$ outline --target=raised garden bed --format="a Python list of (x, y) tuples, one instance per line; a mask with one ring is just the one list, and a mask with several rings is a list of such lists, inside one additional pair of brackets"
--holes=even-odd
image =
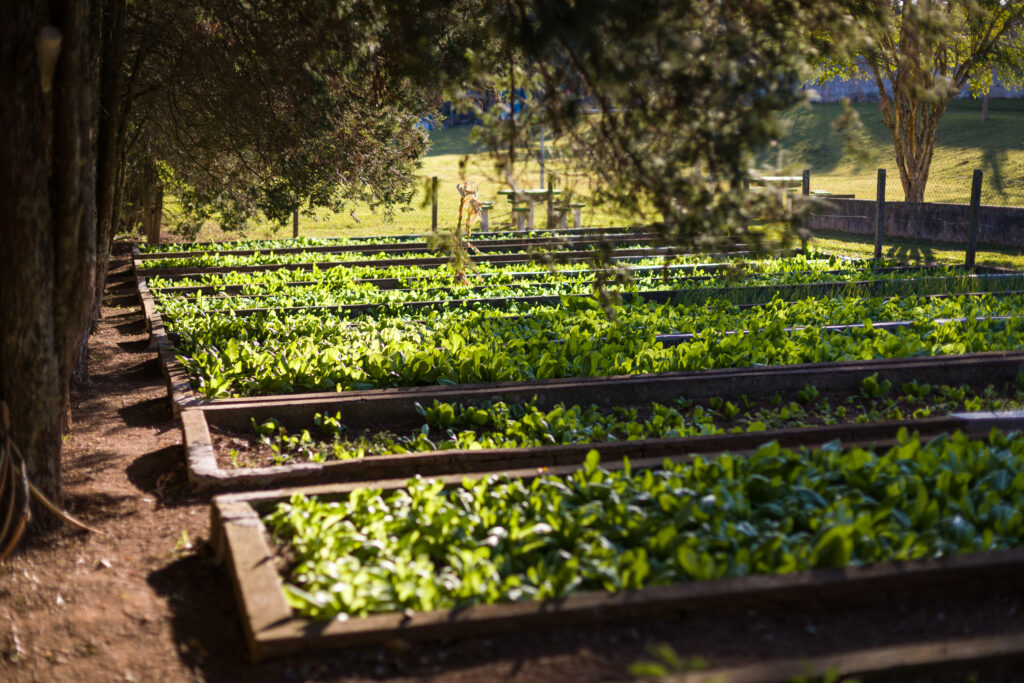
[[(384, 238), (373, 236), (363, 236), (336, 238), (310, 238), (266, 240), (245, 240), (239, 241), (146, 245), (132, 247), (132, 258), (158, 258), (168, 255), (172, 257), (186, 254), (197, 255), (208, 253), (236, 254), (240, 252), (247, 252), (289, 249), (301, 250), (323, 247), (328, 249), (348, 245), (403, 244), (413, 242), (426, 242), (436, 236), (436, 232), (410, 235), (395, 235)], [(504, 239), (515, 240), (563, 236), (599, 239), (606, 235), (612, 236), (635, 235), (640, 236), (654, 234), (655, 230), (649, 226), (634, 227), (546, 228), (536, 228), (528, 233), (510, 230), (499, 230), (475, 233), (473, 238), (487, 241)]]
[[(151, 296), (148, 292), (145, 282), (140, 281), (140, 293), (143, 300), (143, 304), (151, 330), (154, 345), (161, 350), (161, 357), (164, 363), (166, 373), (171, 384), (172, 395), (174, 402), (177, 406), (198, 402), (199, 396), (190, 389), (186, 372), (179, 362), (175, 359), (172, 350), (172, 344), (163, 327), (163, 320), (156, 310)], [(959, 384), (962, 380), (950, 378), (947, 382)], [(686, 337), (679, 337), (678, 341), (685, 341)], [(806, 380), (802, 380), (798, 388), (802, 387)], [(673, 341), (667, 337), (664, 341)], [(942, 383), (940, 378), (937, 383)]]
[[(1024, 292), (1024, 274), (1014, 275), (977, 275), (918, 278), (912, 281), (868, 280), (751, 286), (707, 287), (629, 291), (618, 293), (623, 304), (643, 302), (679, 305), (702, 304), (713, 299), (745, 305), (764, 304), (776, 298), (788, 300), (828, 297), (878, 297), (910, 294), (924, 296), (992, 293), (1017, 294)], [(403, 310), (440, 310), (454, 308), (472, 309), (483, 308), (502, 310), (506, 308), (541, 305), (558, 306), (567, 298), (592, 299), (592, 292), (587, 293), (545, 294), (464, 299), (460, 298), (335, 305), (315, 305), (251, 308), (247, 307), (210, 309), (210, 313), (230, 313), (237, 317), (245, 317), (274, 311), (281, 315), (310, 311), (331, 312), (349, 316), (375, 315)]]
[[(398, 243), (375, 244), (371, 243), (337, 245), (259, 248), (206, 251), (160, 252), (134, 253), (134, 258), (140, 262), (153, 260), (186, 259), (209, 255), (222, 256), (249, 256), (257, 254), (268, 254), (281, 255), (307, 253), (314, 254), (337, 254), (353, 252), (368, 254), (384, 253), (396, 255), (438, 252), (440, 248), (432, 247), (427, 241), (405, 241)], [(477, 251), (484, 253), (497, 253), (534, 248), (578, 248), (593, 247), (603, 243), (618, 247), (649, 243), (657, 238), (651, 233), (642, 233), (633, 235), (575, 235), (498, 239), (474, 237), (470, 242)]]
[[(1015, 298), (936, 298), (923, 305), (920, 300), (837, 302), (812, 300), (782, 307), (777, 303), (765, 309), (713, 307), (703, 311), (661, 309), (620, 312), (620, 320), (609, 323), (597, 308), (568, 314), (561, 309), (533, 309), (528, 316), (460, 318), (446, 314), (421, 332), (434, 336), (414, 342), (400, 339), (398, 346), (362, 351), (359, 339), (365, 334), (391, 334), (392, 322), (364, 321), (372, 330), (338, 318), (301, 316), (282, 321), (273, 317), (246, 318), (206, 317), (202, 334), (193, 340), (199, 350), (189, 362), (206, 382), (218, 382), (203, 392), (210, 396), (276, 394), (332, 387), (339, 391), (444, 383), (471, 384), (499, 378), (574, 377), (645, 374), (727, 366), (787, 365), (854, 357), (950, 356), (1017, 348), (1020, 320), (1008, 315), (1015, 310)], [(304, 363), (313, 344), (321, 355), (333, 345), (367, 366), (349, 364), (332, 374), (340, 360), (329, 357), (309, 357), (329, 381), (301, 385), (291, 363)], [(399, 320), (401, 329), (421, 330), (422, 322)], [(278, 352), (274, 350), (293, 339), (302, 349)], [(488, 347), (507, 348), (504, 357), (484, 349), (484, 337)], [(836, 320), (878, 320), (877, 324), (830, 322)], [(787, 329), (786, 317), (807, 325)], [(244, 378), (246, 387), (233, 388), (237, 378)], [(688, 336), (693, 329), (704, 330), (697, 338)], [(742, 336), (729, 333), (742, 329), (752, 330)], [(234, 342), (238, 334), (252, 342)], [(635, 338), (637, 326), (645, 329)], [(558, 336), (563, 325), (566, 338)]]
[[(635, 265), (620, 266), (623, 270), (637, 275), (664, 274), (671, 276), (688, 276), (695, 272), (718, 273), (735, 268), (736, 261), (689, 264)], [(509, 271), (477, 272), (472, 275), (474, 279), (487, 280), (498, 277), (514, 280), (532, 280), (549, 277), (554, 272), (565, 276), (580, 275), (594, 275), (595, 271), (588, 268), (575, 268), (571, 270)], [(245, 285), (232, 284), (214, 285), (155, 286), (150, 283), (153, 291), (170, 294), (191, 294), (200, 292), (204, 294), (214, 294), (220, 292), (233, 293)], [(354, 279), (353, 283), (358, 284), (367, 283), (380, 289), (398, 289), (410, 286), (409, 283), (421, 278), (375, 277)], [(283, 286), (305, 286), (319, 284), (323, 280), (309, 279), (279, 283)], [(183, 276), (167, 278), (171, 282), (190, 279)], [(423, 279), (433, 283), (437, 281), (436, 277)], [(931, 266), (919, 266), (911, 269), (928, 268)], [(260, 286), (259, 282), (253, 282), (250, 286)], [(277, 282), (267, 284), (277, 285)]]
[[(692, 546), (690, 534), (699, 539), (709, 532), (694, 521), (681, 524), (674, 534), (649, 534), (639, 527), (628, 533), (638, 533), (637, 545), (630, 544), (612, 556), (619, 571), (635, 566), (639, 546), (647, 545), (671, 554), (676, 543), (683, 543), (686, 548), (697, 548), (693, 553), (680, 551), (679, 568), (692, 579), (681, 584), (677, 578), (669, 585), (661, 585), (654, 574), (618, 575), (621, 582), (613, 593), (589, 589), (576, 592), (572, 583), (562, 586), (558, 567), (573, 565), (571, 553), (546, 569), (554, 583), (549, 585), (547, 574), (530, 575), (530, 584), (538, 587), (539, 593), (526, 592), (522, 595), (553, 596), (557, 598), (503, 602), (500, 596), (488, 598), (500, 600), (497, 604), (466, 604), (455, 609), (443, 608), (420, 611), (399, 607), (389, 610), (388, 593), (384, 593), (379, 604), (361, 602), (362, 591), (351, 595), (344, 590), (347, 569), (343, 570), (333, 591), (342, 591), (333, 598), (313, 586), (302, 589), (289, 588), (291, 598), (285, 599), (280, 571), (297, 570), (289, 582), (299, 579), (301, 586), (317, 578), (295, 564), (303, 556), (305, 543), (301, 543), (287, 553), (286, 567), (278, 567), (278, 552), (269, 544), (263, 517), (276, 510), (274, 524), (285, 539), (290, 537), (287, 529), (291, 518), (308, 520), (309, 527), (302, 533), (304, 537), (324, 539), (317, 530), (324, 513), (311, 511), (322, 501), (338, 501), (342, 506), (353, 493), (360, 500), (380, 500), (367, 509), (353, 503), (362, 515), (386, 514), (388, 505), (414, 505), (429, 504), (442, 491), (431, 484), (389, 480), (220, 496), (214, 500), (212, 528), (214, 540), (222, 556), (228, 559), (253, 658), (257, 659), (314, 649), (363, 645), (401, 639), (440, 639), (530, 627), (547, 627), (581, 621), (629, 616), (648, 618), (658, 615), (682, 611), (691, 612), (798, 604), (839, 604), (863, 600), (883, 600), (885, 596), (940, 591), (945, 595), (968, 593), (982, 585), (988, 587), (1001, 584), (1019, 585), (1024, 579), (1024, 552), (1018, 549), (979, 552), (973, 548), (991, 547), (973, 536), (960, 537), (955, 519), (947, 526), (946, 513), (952, 515), (952, 504), (960, 495), (978, 498), (983, 490), (1000, 491), (996, 498), (1014, 498), (1013, 473), (998, 475), (1005, 481), (988, 489), (983, 485), (1004, 465), (1004, 459), (1018, 457), (1005, 450), (1000, 436), (990, 445), (968, 444), (964, 437), (954, 437), (925, 446), (903, 436), (890, 452), (873, 456), (858, 450), (841, 452), (836, 448), (804, 453), (790, 453), (777, 447), (762, 449), (750, 455), (748, 465), (745, 457), (734, 455), (727, 459), (701, 458), (691, 464), (664, 465), (661, 459), (634, 460), (625, 472), (622, 463), (610, 464), (602, 471), (590, 459), (582, 471), (577, 466), (553, 467), (539, 474), (535, 468), (501, 472), (503, 480), (480, 475), (488, 483), (464, 484), (462, 475), (441, 477), (437, 485), (452, 490), (451, 500), (488, 500), (490, 487), (518, 491), (511, 500), (498, 496), (494, 500), (510, 500), (509, 505), (520, 506), (517, 497), (541, 495), (555, 501), (571, 495), (580, 511), (557, 520), (558, 524), (576, 525), (575, 519), (587, 509), (584, 500), (603, 500), (608, 493), (604, 486), (626, 486), (626, 500), (639, 500), (629, 485), (642, 492), (650, 488), (653, 496), (665, 486), (678, 486), (675, 477), (686, 483), (696, 476), (714, 493), (710, 495), (702, 486), (673, 495), (671, 500), (640, 503), (650, 509), (645, 515), (660, 515), (668, 511), (664, 504), (689, 509), (696, 505), (708, 515), (731, 519), (736, 509), (724, 505), (737, 506), (741, 500), (749, 500), (751, 518), (761, 524), (760, 514), (777, 514), (769, 511), (774, 499), (757, 493), (762, 485), (745, 472), (772, 471), (777, 458), (798, 468), (799, 478), (784, 485), (785, 506), (796, 505), (817, 519), (831, 519), (808, 536), (798, 533), (788, 551), (801, 558), (795, 567), (843, 567), (832, 569), (808, 569), (782, 574), (767, 573), (718, 578), (743, 559), (725, 552), (705, 558), (700, 549), (705, 541), (699, 540)], [(945, 461), (963, 463), (960, 453), (973, 453), (980, 483), (972, 482), (970, 493), (950, 488), (949, 481), (935, 485), (935, 513), (927, 499), (920, 507), (920, 490), (886, 495), (886, 504), (908, 509), (910, 529), (942, 529), (940, 536), (907, 536), (909, 543), (937, 544), (944, 556), (954, 552), (967, 553), (930, 559), (872, 560), (860, 566), (847, 566), (856, 557), (888, 558), (905, 541), (886, 537), (892, 545), (878, 546), (867, 536), (854, 540), (844, 534), (843, 520), (832, 518), (830, 510), (839, 502), (828, 492), (838, 485), (845, 492), (846, 481), (855, 487), (842, 495), (842, 501), (870, 483), (859, 479), (882, 471), (895, 473), (891, 466), (900, 463), (910, 469), (893, 477), (916, 477), (918, 469), (924, 477), (941, 477)], [(482, 542), (480, 546), (498, 548), (496, 557), (485, 553), (486, 557), (503, 563), (506, 555), (518, 562), (530, 562), (531, 535), (523, 536), (517, 532), (506, 541), (499, 534), (497, 544)], [(601, 533), (605, 526), (616, 524), (618, 503), (612, 502), (602, 516), (594, 518), (594, 533)], [(1018, 525), (999, 532), (999, 548), (1018, 545)], [(345, 620), (332, 618), (339, 604), (344, 605), (362, 605), (357, 613)], [(748, 542), (762, 554), (769, 539), (754, 535), (739, 545), (744, 548)], [(879, 524), (886, 529), (902, 524), (898, 515), (891, 519), (876, 516), (870, 524)], [(548, 534), (559, 543), (569, 542), (577, 536), (563, 537), (551, 527), (545, 531), (535, 530), (529, 533)], [(420, 514), (404, 508), (392, 518), (396, 524), (405, 524), (401, 520)], [(551, 482), (553, 477), (563, 477), (564, 484), (534, 485), (531, 481), (540, 476)], [(468, 527), (451, 533), (477, 533), (468, 530), (469, 525), (490, 524), (470, 518), (457, 523)], [(813, 476), (815, 492), (802, 492), (802, 483), (807, 476)], [(343, 526), (335, 526), (328, 532), (346, 544)], [(436, 522), (429, 518), (422, 521), (423, 534), (431, 534)], [(331, 508), (337, 522), (346, 518), (343, 508)], [(396, 497), (394, 493), (413, 485), (417, 491)], [(311, 615), (308, 619), (297, 615), (289, 602)], [(644, 524), (643, 518), (630, 514), (631, 524)], [(646, 469), (666, 472), (650, 479)], [(1019, 438), (1012, 446), (1013, 454), (1020, 451)], [(985, 521), (1004, 530), (1004, 522)], [(364, 555), (368, 551), (356, 545), (353, 551)], [(279, 508), (279, 504), (289, 502), (293, 509)], [(420, 601), (429, 599), (418, 593), (412, 596)], [(645, 583), (642, 576), (650, 576), (654, 584)], [(734, 469), (738, 472), (735, 479), (726, 474)], [(666, 571), (651, 564), (651, 572)], [(434, 570), (423, 577), (440, 576)], [(570, 487), (560, 495), (560, 485)], [(869, 502), (862, 500), (856, 506), (862, 507)], [(913, 552), (933, 553), (922, 548)], [(831, 475), (833, 468), (841, 480)], [(372, 562), (372, 551), (365, 562)], [(435, 562), (450, 562), (435, 557)], [(321, 561), (329, 556), (319, 553)], [(877, 511), (877, 501), (870, 508)], [(448, 515), (439, 509), (437, 515)], [(360, 493), (368, 488), (373, 493)], [(454, 570), (465, 573), (470, 569)]]
[[(434, 268), (450, 266), (451, 256), (441, 257), (399, 258), (381, 260), (362, 260), (295, 263), (276, 263), (256, 265), (226, 266), (187, 266), (164, 268), (141, 268), (136, 264), (137, 274), (158, 275), (166, 278), (188, 276), (204, 273), (243, 272), (255, 272), (281, 269), (299, 271), (321, 270), (331, 268), (371, 265), (380, 268), (391, 266), (415, 266), (425, 268)], [(530, 253), (488, 254), (474, 256), (473, 261), (478, 263), (507, 264), (551, 261), (556, 263), (593, 260), (598, 253), (593, 250), (578, 251), (561, 251)], [(634, 259), (690, 254), (695, 252), (669, 247), (621, 249), (615, 251), (616, 261), (625, 262)], [(707, 256), (720, 256), (724, 254), (735, 256), (749, 255), (745, 245), (738, 245), (734, 251), (717, 252)]]
[[(332, 394), (219, 400), (182, 411), (181, 418), (191, 481), (194, 486), (237, 489), (338, 480), (471, 471), (528, 462), (538, 467), (580, 461), (591, 447), (611, 456), (633, 452), (650, 456), (733, 448), (750, 448), (773, 438), (788, 445), (824, 442), (836, 438), (860, 441), (892, 437), (901, 425), (933, 432), (963, 429), (1009, 428), (1017, 424), (1018, 413), (976, 412), (905, 422), (897, 420), (870, 424), (852, 424), (663, 439), (471, 450), (449, 450), (377, 456), (341, 461), (309, 462), (257, 468), (226, 468), (218, 462), (210, 429), (246, 434), (257, 424), (276, 419), (294, 433), (303, 429), (316, 431), (315, 414), (335, 416), (353, 432), (386, 430), (394, 433), (420, 430), (424, 423), (421, 406), (432, 406), (434, 402), (482, 405), (488, 402), (532, 403), (546, 410), (556, 405), (643, 406), (653, 403), (672, 404), (680, 395), (696, 401), (722, 400), (723, 396), (763, 402), (774, 396), (795, 397), (813, 387), (813, 394), (807, 400), (865, 392), (865, 386), (917, 386), (930, 381), (976, 386), (1013, 384), (1024, 367), (1024, 351), (1009, 355), (961, 356), (942, 366), (919, 359), (753, 369), (745, 371), (726, 370), (647, 376), (367, 391), (346, 395)], [(856, 414), (842, 406), (845, 420), (856, 420)]]

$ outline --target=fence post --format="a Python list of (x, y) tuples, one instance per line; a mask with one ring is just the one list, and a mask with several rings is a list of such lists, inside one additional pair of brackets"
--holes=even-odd
[(968, 224), (968, 238), (965, 259), (965, 266), (971, 268), (975, 265), (978, 228), (978, 218), (983, 174), (980, 169), (976, 169), (973, 173), (971, 197)]
[(293, 238), (298, 238), (299, 234), (299, 214), (298, 209), (295, 209), (292, 216)]
[(804, 169), (802, 173), (802, 194), (805, 196), (809, 196), (810, 192), (810, 169)]
[(432, 232), (436, 232), (438, 227), (438, 177), (434, 176), (432, 179), (431, 192), (432, 198), (431, 221), (431, 228)]
[(874, 259), (880, 259), (882, 255), (882, 244), (884, 233), (884, 222), (886, 173), (885, 169), (878, 169), (877, 186), (876, 211), (876, 224), (874, 254)]
[(553, 199), (553, 183), (549, 176), (547, 184), (547, 228), (552, 229), (555, 227), (554, 222)]

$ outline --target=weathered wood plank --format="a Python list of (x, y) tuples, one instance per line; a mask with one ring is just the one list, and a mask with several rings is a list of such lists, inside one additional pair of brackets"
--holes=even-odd
[[(1024, 549), (826, 570), (816, 570), (780, 575), (758, 575), (613, 593), (583, 592), (558, 601), (509, 603), (416, 613), (374, 615), (345, 621), (313, 622), (302, 618), (281, 618), (279, 579), (271, 580), (268, 573), (270, 550), (265, 544), (262, 527), (224, 523), (225, 515), (241, 516), (239, 506), (266, 504), (289, 497), (291, 490), (266, 493), (218, 496), (214, 501), (216, 526), (232, 528), (229, 550), (244, 548), (245, 556), (230, 563), (231, 576), (247, 615), (259, 604), (268, 604), (268, 612), (249, 624), (251, 656), (256, 660), (316, 649), (357, 646), (396, 640), (431, 640), (484, 634), (535, 626), (542, 627), (613, 618), (646, 617), (679, 612), (697, 613), (723, 609), (774, 608), (797, 604), (840, 604), (892, 595), (923, 594), (942, 590), (944, 595), (1000, 585), (1024, 583)], [(218, 527), (214, 535), (227, 534)], [(275, 595), (257, 597), (265, 591)]]
[(313, 412), (341, 413), (343, 423), (365, 428), (388, 425), (396, 429), (415, 428), (423, 424), (414, 404), (428, 405), (435, 400), (445, 402), (526, 401), (536, 396), (539, 407), (549, 409), (558, 403), (607, 406), (664, 403), (683, 397), (695, 400), (745, 395), (752, 399), (791, 394), (811, 384), (825, 394), (858, 392), (864, 378), (875, 373), (896, 385), (910, 381), (979, 387), (992, 383), (1012, 381), (1024, 368), (1024, 351), (1001, 351), (955, 356), (884, 359), (744, 368), (730, 368), (591, 378), (571, 378), (442, 386), (379, 389), (347, 392), (330, 392), (194, 401), (190, 404), (203, 406), (208, 420), (226, 427), (245, 429), (251, 424), (232, 408), (241, 408), (258, 421), (274, 417), (288, 424), (311, 426)]
[(224, 469), (218, 467), (203, 409), (187, 409), (181, 413), (184, 442), (187, 449), (190, 484), (200, 489), (236, 490), (319, 483), (383, 480), (402, 480), (415, 475), (432, 476), (472, 474), (491, 471), (530, 470), (579, 467), (590, 450), (598, 450), (608, 465), (618, 467), (617, 461), (627, 456), (638, 468), (641, 463), (660, 464), (664, 459), (685, 460), (691, 455), (727, 452), (743, 455), (772, 440), (785, 447), (814, 446), (839, 439), (847, 446), (856, 445), (886, 447), (893, 444), (900, 428), (919, 433), (923, 439), (958, 430), (983, 438), (994, 428), (1006, 430), (1024, 428), (1024, 414), (1015, 412), (1001, 413), (962, 414), (927, 419), (800, 428), (678, 438), (574, 444), (524, 448), (465, 450), (458, 449), (376, 456), (353, 460), (294, 464), (256, 468)]
[(888, 673), (893, 674), (906, 674), (955, 665), (1024, 658), (1024, 631), (968, 638), (949, 639), (859, 650), (813, 657), (777, 659), (735, 667), (689, 672), (681, 679), (686, 683), (778, 683), (795, 680), (816, 680), (827, 675), (843, 676)]

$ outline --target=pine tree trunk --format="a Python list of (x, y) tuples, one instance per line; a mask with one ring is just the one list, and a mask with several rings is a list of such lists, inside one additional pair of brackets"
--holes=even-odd
[[(93, 83), (89, 57), (89, 2), (58, 0), (54, 2), (0, 2), (0, 56), (5, 68), (0, 71), (0, 154), (0, 198), (0, 266), (0, 395), (11, 407), (13, 440), (25, 456), (31, 481), (55, 500), (60, 500), (62, 425), (69, 406), (69, 382), (87, 327), (94, 289), (96, 259), (94, 150), (90, 139), (91, 121), (90, 90)], [(44, 93), (35, 43), (43, 26), (57, 26), (62, 36), (50, 93)]]
[(98, 0), (95, 9), (96, 15), (93, 49), (98, 61), (96, 68), (98, 75), (96, 151), (97, 183), (96, 201), (97, 211), (97, 253), (96, 286), (90, 329), (94, 330), (100, 314), (112, 242), (119, 223), (124, 171), (126, 124), (128, 111), (127, 88), (123, 71), (125, 34), (125, 0)]

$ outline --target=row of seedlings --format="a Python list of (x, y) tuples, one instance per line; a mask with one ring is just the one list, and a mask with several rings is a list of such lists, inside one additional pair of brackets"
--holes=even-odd
[[(935, 549), (909, 540), (906, 534), (893, 546), (862, 557), (855, 534), (822, 527), (809, 538), (781, 540), (796, 543), (773, 567), (765, 546), (748, 547), (745, 561), (722, 560), (714, 549), (715, 539), (701, 539), (691, 528), (659, 540), (657, 549), (630, 543), (649, 536), (650, 528), (670, 528), (657, 514), (643, 520), (611, 549), (625, 563), (608, 562), (608, 553), (579, 554), (577, 545), (555, 548), (563, 530), (543, 529), (539, 539), (521, 535), (524, 529), (535, 535), (543, 521), (524, 527), (523, 512), (536, 508), (538, 495), (548, 504), (607, 509), (608, 490), (632, 495), (636, 500), (659, 500), (655, 488), (674, 476), (676, 483), (709, 486), (715, 492), (710, 510), (706, 494), (681, 497), (691, 518), (698, 509), (717, 520), (719, 495), (736, 498), (739, 485), (749, 518), (755, 505), (810, 500), (827, 519), (830, 505), (817, 505), (813, 485), (783, 494), (771, 475), (779, 460), (793, 466), (836, 467), (835, 476), (897, 459), (910, 461), (959, 457), (965, 452), (990, 454), (1017, 447), (996, 434), (985, 440), (990, 428), (1015, 425), (1012, 417), (977, 417), (978, 408), (1014, 408), (1018, 399), (1015, 378), (1024, 361), (1017, 353), (964, 354), (964, 350), (1017, 347), (1010, 297), (935, 297), (934, 299), (845, 302), (830, 308), (817, 298), (786, 319), (787, 312), (798, 304), (743, 307), (710, 302), (689, 316), (672, 315), (671, 307), (629, 303), (604, 327), (588, 316), (597, 306), (566, 305), (520, 309), (518, 315), (501, 315), (514, 332), (535, 333), (545, 327), (531, 326), (538, 316), (576, 334), (542, 339), (540, 354), (518, 359), (543, 363), (548, 350), (560, 348), (563, 359), (619, 344), (631, 333), (654, 345), (622, 346), (614, 380), (541, 379), (503, 384), (364, 390), (355, 382), (332, 395), (310, 394), (302, 398), (220, 399), (204, 410), (187, 410), (183, 415), (191, 458), (197, 466), (204, 457), (207, 476), (215, 438), (241, 444), (245, 439), (229, 430), (255, 429), (257, 440), (268, 454), (291, 461), (296, 454), (313, 460), (309, 465), (286, 465), (292, 482), (302, 480), (304, 468), (317, 477), (329, 470), (315, 465), (314, 446), (326, 446), (327, 454), (349, 458), (335, 463), (350, 469), (334, 469), (328, 476), (389, 480), (305, 492), (338, 497), (338, 502), (316, 507), (322, 503), (278, 493), (218, 499), (215, 515), (219, 538), (231, 551), (236, 580), (247, 608), (251, 602), (275, 607), (260, 614), (253, 614), (247, 627), (255, 656), (279, 654), (310, 644), (295, 638), (308, 630), (312, 621), (341, 615), (375, 615), (318, 629), (320, 646), (404, 636), (438, 635), (437, 624), (451, 624), (445, 634), (551, 618), (546, 608), (522, 600), (529, 597), (544, 599), (574, 595), (560, 603), (559, 619), (599, 610), (658, 610), (660, 605), (693, 606), (730, 582), (674, 585), (681, 580), (837, 566), (882, 559), (910, 560), (888, 575), (884, 571), (870, 580), (885, 582), (909, 571), (954, 576), (970, 564), (972, 572), (1005, 565), (1010, 555), (997, 553), (939, 562), (914, 561)], [(465, 547), (420, 545), (432, 562), (438, 552), (443, 566), (432, 563), (428, 570), (412, 561), (396, 572), (396, 556), (363, 557), (358, 569), (347, 574), (341, 597), (317, 583), (319, 568), (297, 563), (286, 593), (281, 593), (279, 576), (266, 573), (270, 552), (262, 533), (246, 533), (252, 515), (265, 514), (257, 529), (270, 525), (279, 540), (295, 550), (300, 537), (321, 537), (327, 530), (316, 525), (325, 519), (352, 520), (384, 504), (409, 513), (422, 503), (448, 521), (464, 516), (458, 507), (470, 500), (516, 498), (521, 505), (481, 511), (480, 518), (509, 513), (519, 524), (514, 538), (476, 526), (463, 531), (480, 547), (492, 548), (503, 560), (487, 563), (482, 555), (475, 561), (489, 569), (457, 577), (452, 567), (466, 566)], [(804, 365), (733, 370), (730, 366), (750, 364), (755, 349), (799, 337), (801, 342), (818, 344), (814, 353), (828, 358), (827, 349), (845, 343), (839, 358), (896, 356), (893, 360), (843, 360), (830, 366)], [(700, 354), (688, 354), (692, 367), (704, 368), (725, 357), (729, 369), (630, 376), (644, 367), (621, 364), (646, 352), (700, 345)], [(965, 429), (965, 435), (927, 441), (906, 432), (896, 434), (890, 425), (839, 424), (854, 412), (868, 421), (880, 417), (918, 417), (919, 434)], [(486, 478), (468, 488), (460, 488), (456, 477), (432, 485), (403, 479), (413, 473), (510, 471), (523, 477), (496, 483)], [(548, 567), (543, 556), (523, 554), (521, 571), (503, 566), (512, 562), (504, 551), (538, 541), (561, 558), (586, 557), (586, 562)], [(489, 308), (458, 309), (459, 317), (475, 316), (473, 324), (459, 329), (462, 346), (457, 353), (502, 328), (487, 327)], [(800, 583), (820, 580), (820, 575), (802, 572), (775, 582), (733, 580), (735, 594), (749, 594), (753, 586), (791, 592)], [(956, 545), (956, 538), (929, 539), (940, 545), (940, 553), (1003, 547), (1014, 543), (1002, 525), (984, 546)], [(234, 333), (255, 334), (265, 344), (269, 337), (260, 337), (274, 311), (242, 318), (231, 316)], [(442, 317), (414, 319), (389, 311), (406, 328), (392, 326), (389, 330), (436, 329), (454, 319)], [(347, 329), (366, 334), (386, 314), (378, 310), (344, 318)], [(954, 354), (941, 370), (928, 358), (900, 359), (915, 352)], [(586, 438), (571, 443), (536, 447), (530, 439), (563, 439), (589, 429)], [(607, 458), (630, 454), (633, 464), (600, 466), (592, 445)], [(859, 393), (861, 405), (837, 398), (839, 405), (826, 411), (823, 397)], [(396, 530), (368, 516), (361, 525), (393, 536)], [(800, 450), (802, 445), (841, 437), (848, 450), (836, 445)], [(908, 355), (906, 343), (916, 334), (920, 338), (931, 336), (931, 346), (921, 344)], [(904, 349), (876, 343), (903, 332)], [(384, 444), (395, 454), (387, 457), (361, 457)], [(925, 418), (957, 410), (962, 403), (976, 414)], [(596, 347), (582, 348), (580, 332), (602, 340)], [(824, 426), (773, 431), (772, 427), (822, 422)], [(449, 607), (481, 603), (461, 612), (465, 619), (453, 619)], [(413, 609), (413, 621), (388, 615), (394, 610)], [(502, 337), (492, 346), (503, 349), (515, 344), (515, 336)], [(893, 450), (881, 457), (852, 443)], [(417, 581), (426, 576), (446, 576), (441, 586)], [(284, 481), (246, 478), (245, 487)], [(281, 314), (281, 321), (302, 327), (298, 316)], [(497, 443), (510, 433), (522, 437), (522, 443)], [(887, 527), (874, 530), (887, 539), (900, 530)], [(400, 603), (412, 594), (426, 601), (409, 606)], [(368, 433), (354, 434), (343, 430), (364, 423)], [(308, 435), (315, 427), (328, 437), (321, 442)], [(744, 348), (734, 344), (769, 330)], [(386, 425), (374, 424), (374, 416), (393, 415)], [(947, 328), (970, 328), (970, 334), (949, 334)], [(832, 575), (838, 585), (851, 578), (846, 573)], [(932, 501), (924, 500), (925, 516), (931, 519)], [(937, 467), (913, 477), (939, 476)], [(576, 315), (582, 318), (569, 324), (558, 316)], [(435, 342), (421, 336), (415, 340), (421, 347)], [(548, 492), (569, 491), (556, 501)], [(827, 503), (830, 488), (816, 494)], [(260, 591), (269, 587), (276, 603)], [(706, 473), (715, 472), (718, 479), (710, 483)], [(887, 397), (898, 385), (899, 397)], [(921, 379), (934, 376), (934, 387)], [(695, 458), (690, 453), (703, 452), (709, 456)], [(476, 594), (466, 586), (483, 586)], [(614, 593), (621, 590), (638, 589), (637, 593)], [(713, 455), (727, 449), (733, 456)], [(991, 380), (991, 386), (980, 386), (980, 380)], [(892, 323), (889, 329), (874, 322)]]

